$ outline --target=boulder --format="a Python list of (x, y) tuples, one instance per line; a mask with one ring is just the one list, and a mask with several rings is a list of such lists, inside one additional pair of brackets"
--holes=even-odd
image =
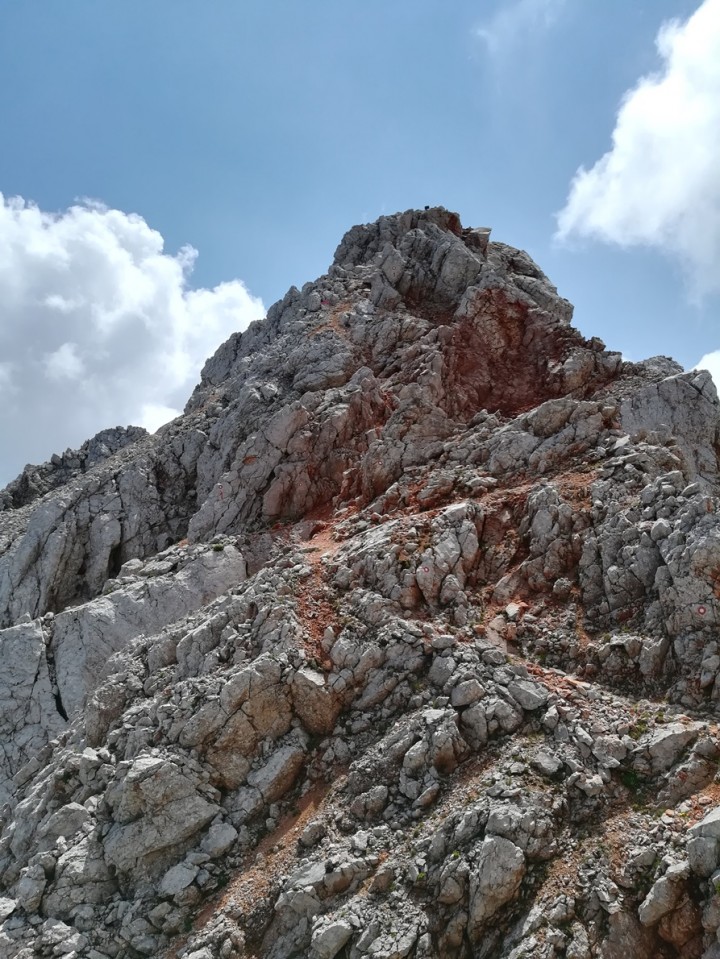
[(469, 912), (470, 918), (469, 932), (474, 941), (478, 941), (482, 936), (484, 928), (501, 907), (505, 905), (515, 897), (519, 889), (526, 871), (525, 857), (521, 849), (508, 839), (498, 836), (490, 836), (484, 840), (480, 847), (477, 862), (470, 876), (469, 894), (470, 898)]

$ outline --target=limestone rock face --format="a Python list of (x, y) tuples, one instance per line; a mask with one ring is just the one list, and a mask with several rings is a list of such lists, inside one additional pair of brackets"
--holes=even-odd
[(80, 711), (88, 694), (93, 691), (107, 661), (140, 633), (153, 632), (185, 615), (245, 579), (246, 562), (236, 548), (229, 544), (220, 550), (197, 550), (185, 555), (167, 552), (153, 565), (146, 566), (135, 580), (128, 575), (123, 586), (83, 605), (60, 613), (52, 621), (52, 647), (59, 691), (65, 711), (73, 718)]
[(38, 499), (51, 490), (55, 490), (82, 475), (103, 461), (109, 459), (129, 445), (138, 443), (148, 436), (147, 431), (139, 427), (130, 426), (126, 428), (118, 427), (104, 430), (85, 442), (79, 450), (66, 450), (63, 455), (53, 454), (50, 461), (39, 466), (27, 466), (23, 472), (0, 493), (0, 510), (18, 509)]
[(476, 870), (470, 884), (470, 908), (471, 936), (476, 940), (480, 938), (481, 931), (487, 921), (492, 918), (499, 909), (515, 896), (519, 888), (526, 870), (524, 856), (521, 850), (509, 840), (495, 835), (485, 839), (482, 845)]
[(5, 746), (0, 755), (0, 799), (5, 802), (12, 792), (7, 785), (23, 766), (37, 757), (48, 740), (65, 728), (65, 719), (58, 713), (46, 657), (46, 637), (40, 622), (23, 623), (0, 632), (0, 660), (2, 667), (0, 674), (0, 735)]
[(127, 769), (118, 768), (116, 780), (107, 789), (106, 800), (112, 811), (114, 823), (103, 840), (105, 860), (122, 874), (130, 873), (136, 877), (146, 872), (156, 874), (165, 863), (165, 857), (173, 853), (213, 820), (219, 810), (217, 806), (203, 798), (188, 772), (177, 764), (151, 755), (145, 755), (132, 762)]
[(572, 309), (531, 259), (441, 207), (384, 217), (346, 233), (325, 276), (287, 293), (262, 322), (234, 335), (209, 358), (183, 415), (151, 437), (135, 428), (109, 430), (17, 478), (0, 498), (0, 959), (125, 959), (170, 954), (193, 958), (540, 959), (702, 959), (720, 949), (720, 730), (720, 493), (717, 456), (720, 406), (708, 373), (684, 371), (665, 356), (632, 365), (571, 327)]

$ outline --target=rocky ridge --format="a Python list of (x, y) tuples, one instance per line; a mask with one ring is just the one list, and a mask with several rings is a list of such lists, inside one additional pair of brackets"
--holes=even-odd
[(0, 725), (0, 957), (68, 956), (96, 959), (165, 955), (191, 959), (412, 957), (712, 959), (720, 956), (719, 583), (718, 399), (710, 377), (659, 357), (634, 365), (572, 329), (572, 310), (529, 257), (436, 207), (384, 218), (346, 233), (327, 275), (287, 294), (261, 322), (230, 338), (207, 363), (183, 416), (153, 435), (115, 429), (24, 473), (0, 495)]

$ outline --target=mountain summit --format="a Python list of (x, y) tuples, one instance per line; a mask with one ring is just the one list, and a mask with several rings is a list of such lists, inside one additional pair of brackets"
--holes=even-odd
[(720, 918), (720, 734), (718, 730), (720, 585), (720, 405), (709, 373), (690, 372), (663, 356), (632, 364), (571, 327), (572, 308), (528, 256), (440, 207), (389, 216), (347, 232), (326, 275), (286, 294), (260, 322), (233, 336), (208, 360), (183, 415), (151, 436), (136, 428), (110, 430), (22, 474), (0, 494), (0, 959), (184, 956), (188, 959), (362, 959), (553, 959), (718, 959)]

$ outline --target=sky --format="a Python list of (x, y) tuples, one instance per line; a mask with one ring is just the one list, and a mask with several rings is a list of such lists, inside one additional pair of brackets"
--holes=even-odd
[(440, 204), (457, 211), (465, 225), (493, 227), (493, 238), (527, 250), (575, 307), (575, 326), (635, 361), (660, 352), (690, 368), (701, 362), (720, 380), (720, 0), (345, 0), (152, 0), (2, 0), (0, 18), (0, 482), (109, 426), (135, 424), (153, 429), (182, 410), (206, 358), (234, 331), (245, 327), (288, 289), (325, 273), (343, 233), (354, 224), (407, 208)]

